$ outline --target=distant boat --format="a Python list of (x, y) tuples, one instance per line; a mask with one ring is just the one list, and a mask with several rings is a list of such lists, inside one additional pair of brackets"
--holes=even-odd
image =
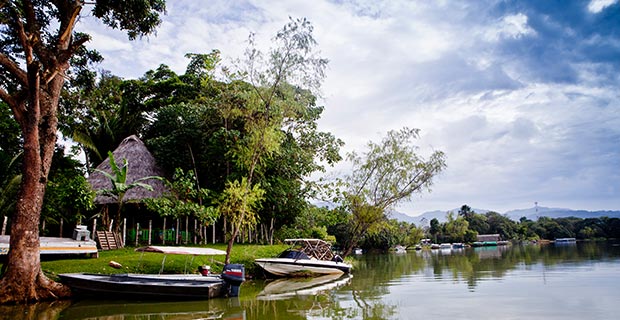
[(576, 244), (576, 238), (558, 238), (556, 239), (555, 240), (555, 244)]
[(340, 257), (332, 253), (330, 244), (320, 239), (287, 239), (284, 241), (291, 245), (291, 248), (284, 251), (277, 258), (264, 258), (256, 259), (255, 263), (269, 273), (276, 276), (290, 277), (299, 276), (309, 276), (331, 274), (338, 274), (349, 273), (352, 267), (349, 263), (344, 263)]
[(452, 244), (450, 243), (443, 243), (441, 244), (440, 245), (440, 249), (450, 249), (452, 248)]
[(464, 244), (462, 243), (453, 243), (452, 246), (452, 248), (456, 249), (460, 249), (464, 248)]
[[(105, 274), (75, 273), (59, 274), (60, 280), (71, 288), (75, 292), (102, 298), (115, 298), (120, 296), (132, 299), (206, 299), (228, 295), (232, 297), (238, 296), (241, 283), (245, 280), (245, 270), (243, 264), (226, 264), (221, 275), (207, 274), (203, 275), (199, 274)], [(167, 254), (203, 255), (223, 255), (224, 251), (206, 248), (188, 247), (169, 247), (151, 246), (137, 249), (135, 251), (150, 252), (157, 252)]]
[(398, 253), (406, 253), (406, 247), (405, 247), (401, 245), (397, 245), (395, 248), (395, 252)]
[(442, 247), (438, 244), (434, 243), (430, 245), (430, 248), (433, 249), (439, 249)]

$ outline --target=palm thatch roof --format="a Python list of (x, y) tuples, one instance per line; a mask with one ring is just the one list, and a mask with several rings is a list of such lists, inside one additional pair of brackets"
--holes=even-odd
[[(150, 176), (157, 176), (164, 177), (164, 172), (157, 165), (155, 159), (140, 139), (137, 136), (133, 135), (124, 139), (120, 144), (113, 152), (116, 164), (122, 166), (123, 159), (127, 159), (128, 164), (126, 184), (130, 184), (138, 179)], [(125, 195), (124, 202), (139, 202), (144, 199), (160, 197), (164, 192), (168, 191), (163, 181), (155, 179), (149, 179), (140, 182), (153, 186), (153, 191), (138, 187), (130, 189)], [(97, 171), (93, 171), (88, 178), (88, 182), (95, 191), (111, 189), (112, 185), (108, 177)], [(96, 204), (105, 204), (118, 203), (115, 198), (98, 194), (95, 200)], [(96, 168), (112, 174), (109, 156)]]

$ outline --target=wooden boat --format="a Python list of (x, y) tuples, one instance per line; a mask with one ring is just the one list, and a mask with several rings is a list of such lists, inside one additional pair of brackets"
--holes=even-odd
[(309, 276), (331, 274), (338, 274), (349, 273), (351, 269), (351, 265), (343, 262), (342, 258), (332, 253), (330, 244), (320, 239), (287, 239), (284, 241), (291, 245), (291, 248), (283, 252), (276, 258), (266, 258), (256, 259), (255, 263), (269, 273), (276, 276)]
[[(121, 296), (125, 298), (142, 299), (208, 299), (223, 296), (236, 297), (239, 293), (239, 287), (245, 279), (245, 273), (244, 266), (240, 264), (226, 264), (221, 275), (207, 274), (102, 274), (79, 273), (59, 274), (61, 281), (67, 285), (76, 293), (108, 298)], [(225, 254), (224, 251), (206, 248), (168, 247), (151, 246), (137, 249), (135, 251), (150, 252), (159, 252), (165, 254), (162, 270), (166, 254), (205, 255), (218, 255)]]

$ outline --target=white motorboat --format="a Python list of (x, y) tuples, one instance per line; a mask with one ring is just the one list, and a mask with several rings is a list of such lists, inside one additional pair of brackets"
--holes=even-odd
[(304, 276), (349, 273), (352, 266), (344, 261), (337, 255), (333, 254), (330, 244), (320, 239), (286, 239), (285, 242), (291, 244), (291, 248), (283, 252), (276, 258), (266, 258), (256, 259), (255, 263), (269, 273), (276, 276)]

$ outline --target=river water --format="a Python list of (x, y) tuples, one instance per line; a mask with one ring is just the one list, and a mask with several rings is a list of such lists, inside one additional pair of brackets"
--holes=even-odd
[(189, 302), (66, 301), (35, 305), (27, 308), (0, 306), (0, 319), (83, 319), (116, 320), (143, 319), (403, 319), (620, 319), (620, 244), (608, 242), (596, 243), (580, 243), (575, 244), (510, 246), (425, 251), (396, 254), (367, 254), (356, 257), (352, 276), (270, 281), (248, 281), (242, 286), (240, 298)]

